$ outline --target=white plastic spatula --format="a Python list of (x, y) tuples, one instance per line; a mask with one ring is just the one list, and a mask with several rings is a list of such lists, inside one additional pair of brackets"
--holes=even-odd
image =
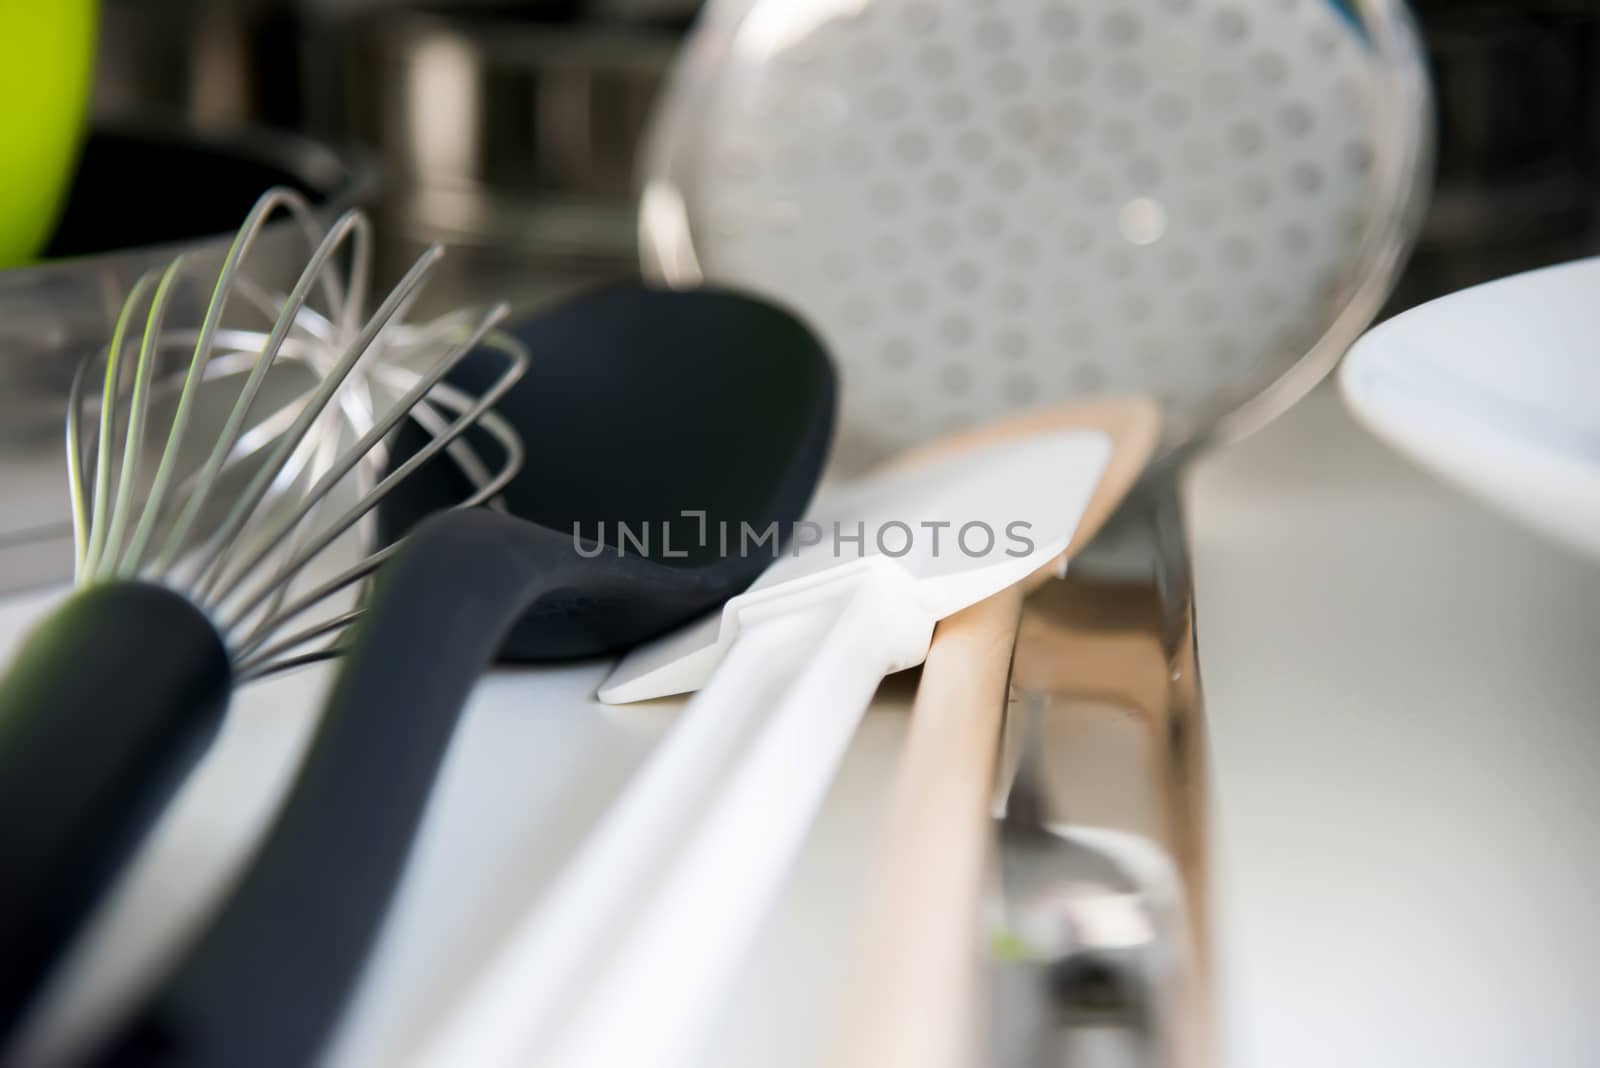
[(1111, 456), (1111, 439), (1098, 431), (1056, 431), (973, 450), (843, 486), (820, 502), (814, 518), (821, 540), (796, 548), (712, 621), (645, 648), (625, 660), (601, 690), (604, 699), (643, 699), (705, 686), (536, 910), (505, 944), (420, 1060), (428, 1065), (669, 1065), (689, 1054), (771, 903), (877, 685), (887, 673), (921, 663), (937, 621), (1019, 582), (1064, 552)]
[[(940, 619), (1024, 578), (1063, 551), (1109, 456), (1110, 445), (1102, 433), (1079, 431), (1042, 434), (949, 458), (936, 465), (919, 465), (843, 486), (823, 496), (813, 516), (813, 527), (797, 532), (796, 543), (819, 537), (817, 545), (794, 545), (743, 594), (730, 600), (716, 619), (682, 630), (630, 653), (600, 687), (599, 696), (608, 703), (625, 703), (697, 690), (704, 685), (752, 618), (765, 619), (775, 606), (784, 615), (836, 599), (868, 581), (914, 585), (905, 598), (922, 609), (907, 620), (907, 627), (930, 627)], [(921, 656), (913, 647), (912, 659), (889, 670), (920, 664)], [(802, 658), (809, 650), (793, 647)]]

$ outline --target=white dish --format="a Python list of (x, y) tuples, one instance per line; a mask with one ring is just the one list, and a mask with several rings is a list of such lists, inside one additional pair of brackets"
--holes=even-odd
[(1340, 374), (1345, 402), (1361, 423), (1400, 452), (1496, 508), (1593, 557), (1600, 558), (1600, 257), (1512, 276), (1435, 300), (1376, 327), (1353, 347)]

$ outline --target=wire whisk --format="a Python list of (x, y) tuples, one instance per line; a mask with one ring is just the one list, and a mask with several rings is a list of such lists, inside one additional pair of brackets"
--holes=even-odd
[[(83, 364), (73, 382), (66, 433), (78, 586), (129, 578), (161, 584), (187, 596), (212, 619), (229, 650), (237, 680), (244, 682), (336, 655), (360, 608), (318, 612), (377, 568), (396, 546), (369, 546), (358, 561), (319, 581), (308, 581), (313, 562), (353, 528), (371, 528), (368, 515), (395, 485), (443, 450), (476, 487), (462, 508), (490, 502), (519, 470), (523, 454), (517, 434), (491, 407), (522, 376), (528, 357), (517, 341), (495, 329), (507, 312), (501, 304), (480, 315), (457, 311), (417, 326), (402, 322), (443, 252), (428, 248), (367, 319), (358, 317), (371, 276), (372, 224), (359, 210), (346, 211), (322, 234), (304, 197), (276, 188), (259, 199), (226, 254), (198, 330), (166, 329), (175, 294), (193, 269), (183, 257), (141, 279), (124, 303), (106, 354), (97, 419), (87, 397), (91, 365)], [(285, 212), (305, 235), (312, 254), (289, 293), (276, 295), (244, 270), (264, 226)], [(191, 353), (154, 468), (144, 454), (163, 355), (179, 348)], [(478, 347), (502, 353), (506, 368), (485, 394), (471, 397), (443, 380), (457, 362)], [(241, 377), (242, 384), (215, 439), (201, 438), (194, 420), (203, 384)], [(385, 476), (386, 438), (409, 418), (432, 438), (423, 449)], [(291, 364), (311, 373), (310, 390), (274, 407), (262, 389), (273, 372)], [(261, 331), (223, 324), (235, 297), (271, 325)], [(478, 425), (500, 446), (492, 469), (462, 435)], [(181, 459), (198, 439), (206, 458), (187, 473)], [(325, 298), (326, 314), (308, 303), (315, 292)]]
[[(416, 326), (403, 322), (442, 252), (427, 250), (369, 316), (362, 317), (371, 273), (371, 223), (358, 211), (346, 212), (324, 232), (301, 196), (278, 188), (258, 200), (220, 265), (197, 329), (169, 329), (199, 268), (183, 257), (139, 280), (123, 305), (105, 354), (81, 365), (73, 382), (66, 429), (77, 588), (27, 636), (0, 685), (0, 811), (29, 814), (0, 824), (0, 1043), (5, 1040), (127, 854), (220, 727), (233, 686), (336, 655), (361, 612), (361, 584), (398, 546), (377, 544), (368, 515), (398, 483), (443, 452), (476, 487), (462, 506), (490, 503), (521, 466), (523, 447), (513, 429), (490, 409), (527, 369), (522, 345), (496, 329), (507, 309), (453, 313)], [(269, 287), (251, 256), (267, 224), (282, 213), (306, 243), (309, 258), (286, 294)], [(474, 349), (499, 354), (504, 367), (483, 393), (470, 396), (444, 379)], [(389, 471), (386, 441), (408, 419), (425, 430), (426, 446)], [(462, 435), (480, 427), (496, 457), (488, 463)], [(92, 376), (99, 376), (98, 405), (90, 398)], [(283, 397), (290, 380), (310, 385)]]

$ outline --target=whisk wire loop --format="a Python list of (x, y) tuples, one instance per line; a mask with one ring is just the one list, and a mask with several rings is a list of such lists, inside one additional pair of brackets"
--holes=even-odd
[[(74, 373), (65, 430), (77, 584), (132, 578), (166, 585), (192, 599), (218, 627), (239, 680), (253, 680), (339, 655), (347, 629), (361, 618), (360, 596), (342, 596), (368, 579), (399, 546), (374, 546), (372, 512), (396, 485), (443, 452), (476, 488), (457, 508), (492, 504), (521, 467), (524, 449), (513, 427), (491, 409), (523, 375), (530, 359), (522, 344), (496, 328), (508, 312), (503, 304), (476, 315), (461, 308), (418, 325), (403, 322), (443, 252), (437, 245), (424, 252), (366, 320), (361, 317), (371, 276), (372, 226), (360, 211), (344, 212), (323, 232), (303, 196), (278, 188), (259, 199), (227, 251), (198, 328), (168, 328), (176, 293), (194, 269), (183, 257), (138, 279), (124, 303), (104, 359), (98, 411), (91, 420), (90, 380), (98, 357), (87, 360)], [(245, 270), (246, 259), (269, 221), (281, 213), (304, 235), (310, 252), (287, 294), (273, 290)], [(242, 377), (214, 441), (185, 448), (202, 388)], [(480, 349), (502, 357), (500, 375), (479, 395), (444, 381), (461, 359)], [(300, 582), (312, 564), (353, 532), (369, 546), (358, 559), (320, 582)], [(425, 446), (387, 474), (387, 439), (409, 418), (429, 437)], [(267, 388), (279, 365), (310, 371), (314, 382), (285, 403)], [(142, 464), (157, 399), (170, 409), (153, 474)], [(223, 320), (232, 296), (271, 325), (257, 331)], [(488, 459), (464, 436), (478, 428), (498, 451)], [(164, 357), (188, 351), (183, 374), (162, 372)], [(355, 500), (326, 522), (334, 498)], [(187, 453), (205, 457), (191, 470), (180, 459)]]

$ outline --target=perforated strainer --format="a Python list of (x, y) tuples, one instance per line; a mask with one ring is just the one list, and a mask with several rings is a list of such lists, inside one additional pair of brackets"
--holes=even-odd
[(1165, 409), (1167, 460), (1206, 437), (1246, 429), (1292, 402), (1322, 376), (1382, 305), (1415, 229), (1430, 148), (1426, 82), (1407, 12), (1393, 0), (820, 0), (714, 0), (691, 39), (646, 149), (640, 233), (646, 268), (673, 285), (715, 280), (778, 296), (818, 327), (843, 367), (841, 458), (848, 467), (1016, 409), (1117, 392), (1154, 396)]

